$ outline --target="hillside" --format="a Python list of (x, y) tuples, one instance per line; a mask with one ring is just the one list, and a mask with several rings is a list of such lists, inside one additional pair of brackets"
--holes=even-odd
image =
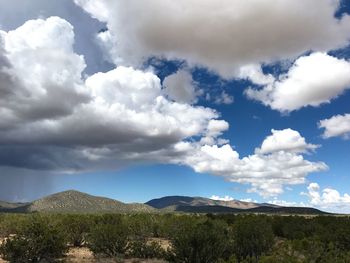
[(46, 212), (69, 213), (71, 212), (76, 213), (91, 213), (100, 212), (123, 213), (146, 212), (154, 212), (157, 210), (145, 204), (126, 204), (112, 199), (94, 196), (76, 191), (71, 190), (54, 194), (34, 201), (30, 203), (23, 204), (22, 206), (10, 207), (9, 205), (2, 211), (7, 212)]

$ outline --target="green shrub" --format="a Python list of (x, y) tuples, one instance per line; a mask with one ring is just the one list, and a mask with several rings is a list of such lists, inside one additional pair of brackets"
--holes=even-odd
[(291, 240), (302, 239), (306, 237), (308, 237), (314, 234), (316, 230), (315, 224), (312, 220), (297, 216), (289, 216), (287, 217), (275, 216), (272, 221), (272, 226), (274, 234), (279, 237), (286, 238)]
[(67, 238), (68, 243), (76, 247), (82, 246), (84, 244), (86, 237), (90, 230), (90, 229), (93, 225), (93, 221), (89, 216), (85, 215), (65, 215), (61, 220), (60, 224), (59, 224), (63, 231), (64, 231)]
[(29, 218), (24, 224), (21, 230), (14, 236), (9, 236), (0, 247), (0, 253), (5, 260), (18, 263), (27, 262), (53, 262), (55, 259), (63, 257), (67, 249), (67, 247), (63, 233), (59, 229), (54, 226), (50, 225), (48, 221), (39, 216), (34, 216)]
[(8, 236), (12, 234), (17, 234), (20, 230), (26, 220), (26, 216), (17, 214), (4, 214), (1, 216), (0, 229), (0, 237), (4, 237)]
[(236, 256), (239, 261), (249, 257), (249, 261), (258, 260), (260, 256), (269, 251), (272, 247), (274, 243), (274, 237), (271, 225), (266, 218), (262, 217), (252, 216), (246, 216), (237, 221), (234, 226), (234, 245)]
[(225, 258), (230, 256), (229, 250), (230, 246), (230, 238), (227, 224), (219, 220), (209, 220), (196, 224), (187, 224), (182, 226), (178, 231), (174, 233), (174, 238), (172, 241), (172, 253), (173, 257), (169, 260), (176, 262), (201, 263), (209, 263), (218, 262), (220, 258)]
[(297, 251), (293, 249), (293, 242), (288, 240), (279, 240), (275, 246), (273, 248), (270, 254), (270, 255), (263, 256), (259, 259), (259, 263), (278, 263), (282, 262), (289, 263), (305, 263), (305, 258), (302, 254)]
[(102, 224), (119, 225), (124, 223), (124, 218), (126, 217), (120, 214), (103, 214), (96, 217), (95, 218), (95, 225)]
[(125, 218), (129, 231), (130, 235), (134, 237), (135, 238), (144, 238), (142, 239), (153, 237), (153, 234), (155, 217), (154, 215), (146, 214), (137, 214), (133, 215), (129, 215)]
[(88, 246), (95, 255), (99, 255), (111, 257), (119, 257), (124, 255), (126, 251), (127, 247), (128, 239), (128, 232), (126, 227), (121, 224), (117, 225), (109, 224), (99, 224), (94, 227), (88, 237)]
[(131, 257), (139, 258), (152, 259), (161, 259), (166, 257), (166, 252), (161, 246), (158, 242), (154, 241), (148, 243), (146, 240), (135, 240), (137, 241), (133, 241), (128, 244), (128, 256)]

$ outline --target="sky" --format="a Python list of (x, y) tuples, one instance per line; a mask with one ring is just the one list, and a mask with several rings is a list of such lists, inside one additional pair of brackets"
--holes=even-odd
[(127, 0), (65, 0), (57, 1), (35, 0), (0, 0), (0, 200), (27, 201), (60, 191), (73, 189), (126, 202), (145, 202), (151, 199), (171, 195), (201, 196), (214, 199), (265, 202), (289, 206), (309, 206), (332, 212), (350, 213), (350, 2), (346, 0)]

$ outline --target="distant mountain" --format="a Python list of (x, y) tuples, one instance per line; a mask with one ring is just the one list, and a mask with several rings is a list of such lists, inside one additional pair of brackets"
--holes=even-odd
[(248, 202), (244, 202), (236, 200), (230, 201), (220, 201), (207, 198), (197, 197), (175, 196), (169, 196), (151, 200), (144, 204), (135, 203), (129, 204), (123, 203), (119, 201), (103, 197), (99, 197), (76, 191), (70, 190), (50, 195), (32, 202), (24, 203), (18, 203), (0, 202), (0, 212), (17, 213), (43, 212), (64, 213), (146, 213), (169, 212), (192, 213), (253, 213), (276, 214), (313, 214), (317, 215), (326, 213), (313, 208), (301, 207), (284, 207), (263, 203), (263, 204)]
[(0, 201), (0, 212), (6, 212), (10, 210), (14, 210), (13, 211), (24, 209), (25, 211), (24, 207), (26, 207), (28, 203), (12, 203), (8, 202)]
[(243, 213), (268, 214), (301, 215), (316, 215), (329, 214), (314, 208), (302, 207), (281, 207), (265, 206), (257, 207), (249, 209), (243, 209), (235, 208), (220, 206), (177, 206), (175, 212), (194, 213), (236, 213), (234, 214)]
[(249, 212), (253, 213), (257, 213), (276, 214), (287, 214), (294, 215), (292, 214), (303, 215), (321, 215), (332, 214), (314, 208), (308, 207), (282, 207), (260, 206), (262, 207), (252, 208), (254, 209), (249, 209)]
[(9, 203), (1, 210), (4, 212), (45, 212), (68, 213), (72, 212), (75, 213), (95, 213), (99, 212), (124, 213), (145, 212), (147, 213), (152, 212), (156, 212), (157, 210), (147, 205), (134, 203), (135, 204), (126, 204), (112, 199), (94, 196), (84, 193), (72, 190), (58, 193), (33, 201), (33, 202), (11, 207)]
[(284, 207), (266, 203), (258, 204), (260, 203), (246, 202), (236, 200), (230, 201), (222, 201), (214, 200), (207, 198), (197, 197), (175, 196), (168, 196), (166, 197), (151, 200), (146, 203), (148, 205), (166, 212), (174, 212), (197, 213), (255, 213), (278, 214), (328, 214), (324, 212), (317, 209), (305, 207)]
[[(173, 210), (177, 212), (179, 207), (188, 206), (192, 207), (209, 206), (215, 206), (226, 207), (236, 209), (250, 209), (262, 206), (262, 204), (255, 203), (251, 202), (246, 202), (237, 200), (227, 201), (215, 200), (207, 198), (199, 197), (175, 196), (168, 196), (157, 199), (154, 199), (147, 202), (146, 204), (158, 209), (163, 209), (169, 211)], [(279, 207), (275, 205), (265, 204), (263, 206), (275, 207)]]

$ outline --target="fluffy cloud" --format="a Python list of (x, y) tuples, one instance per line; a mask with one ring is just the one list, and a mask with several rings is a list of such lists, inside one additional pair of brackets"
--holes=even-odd
[(250, 190), (265, 196), (273, 196), (283, 193), (283, 186), (304, 183), (308, 173), (322, 171), (328, 168), (324, 163), (306, 161), (302, 154), (308, 149), (314, 149), (314, 145), (306, 143), (298, 132), (290, 130), (276, 131), (263, 142), (261, 147), (252, 155), (242, 158), (221, 136), (229, 127), (228, 123), (219, 119), (219, 114), (213, 109), (178, 102), (164, 98), (164, 89), (156, 75), (129, 67), (120, 66), (108, 72), (95, 74), (82, 79), (81, 74), (85, 67), (84, 58), (73, 52), (74, 36), (72, 27), (66, 20), (55, 17), (44, 20), (40, 19), (26, 22), (21, 28), (7, 32), (1, 31), (0, 68), (0, 88), (1, 98), (0, 111), (2, 115), (0, 126), (0, 166), (64, 172), (72, 172), (97, 169), (110, 169), (136, 162), (169, 163), (186, 165), (201, 173), (208, 173), (221, 176), (230, 181), (252, 185)]
[(218, 201), (233, 201), (234, 199), (234, 198), (227, 195), (223, 197), (218, 196), (216, 195), (212, 195), (210, 198), (210, 199)]
[(274, 198), (274, 199), (267, 202), (270, 204), (277, 205), (277, 206), (294, 207), (306, 207), (307, 205), (302, 202), (299, 203), (297, 202), (290, 201), (280, 200), (276, 198)]
[(108, 30), (100, 35), (103, 45), (108, 48), (115, 64), (132, 65), (138, 64), (146, 58), (151, 56), (184, 59), (193, 65), (201, 65), (219, 73), (225, 78), (240, 75), (239, 67), (253, 64), (266, 63), (284, 58), (293, 58), (308, 50), (325, 51), (347, 45), (349, 39), (350, 25), (350, 17), (346, 14), (340, 19), (333, 17), (339, 6), (340, 0), (306, 0), (302, 1), (286, 0), (255, 0), (251, 1), (233, 0), (220, 0), (219, 2), (210, 0), (146, 0), (142, 1), (134, 0), (73, 0), (95, 18), (107, 23)]
[(326, 188), (322, 190), (321, 190), (320, 186), (316, 183), (310, 183), (307, 189), (308, 189), (308, 193), (301, 193), (304, 195), (308, 196), (311, 204), (317, 207), (319, 207), (323, 209), (331, 210), (336, 210), (339, 212), (345, 212), (350, 211), (350, 195), (346, 193), (342, 196), (337, 190), (330, 188)]
[(164, 88), (164, 93), (168, 98), (177, 102), (184, 103), (193, 103), (197, 102), (197, 97), (200, 93), (195, 84), (192, 78), (192, 75), (188, 72), (183, 70), (179, 70), (179, 71), (173, 74), (166, 77), (163, 82)]
[(285, 151), (299, 153), (304, 153), (310, 150), (314, 150), (319, 146), (311, 144), (307, 144), (305, 140), (300, 134), (300, 133), (291, 129), (286, 129), (284, 130), (272, 130), (272, 135), (268, 136), (263, 142), (260, 149), (257, 149), (257, 151), (263, 154), (276, 152), (281, 151)]
[(294, 64), (287, 73), (279, 77), (279, 79), (259, 90), (250, 88), (246, 91), (246, 95), (250, 98), (260, 101), (265, 105), (269, 106), (273, 109), (283, 112), (290, 112), (308, 106), (318, 106), (324, 103), (328, 103), (346, 90), (350, 88), (350, 62), (343, 59), (339, 59), (323, 53), (314, 53), (308, 56), (303, 56), (296, 60)]
[[(221, 197), (217, 195), (212, 195), (210, 198), (210, 199), (218, 201), (234, 201), (235, 199), (233, 197), (226, 195), (222, 197)], [(254, 200), (250, 198), (245, 198), (247, 199), (240, 199), (238, 200), (242, 202), (253, 203), (251, 202), (255, 203), (259, 203), (258, 202), (257, 200)]]
[(223, 104), (228, 105), (233, 103), (234, 101), (234, 97), (230, 95), (224, 91), (222, 91), (220, 95), (216, 96), (214, 100), (214, 103), (219, 105)]
[(347, 139), (349, 138), (350, 132), (350, 114), (346, 114), (342, 115), (337, 115), (332, 117), (328, 119), (321, 120), (319, 123), (319, 128), (324, 128), (325, 130), (323, 134), (324, 139), (325, 138), (329, 138), (339, 136), (341, 136)]
[[(1, 56), (2, 66), (0, 70), (0, 88), (1, 98), (0, 111), (3, 116), (0, 123), (0, 145), (1, 166), (26, 167), (36, 169), (53, 169), (63, 171), (71, 171), (99, 167), (106, 168), (120, 165), (125, 160), (145, 160), (159, 151), (163, 151), (163, 158), (172, 158), (176, 153), (174, 146), (185, 139), (208, 134), (214, 136), (211, 122), (219, 116), (214, 110), (202, 107), (194, 107), (188, 104), (169, 101), (162, 94), (162, 89), (159, 78), (152, 73), (141, 71), (126, 67), (120, 67), (105, 73), (97, 73), (83, 80), (81, 74), (85, 67), (84, 58), (73, 52), (74, 35), (72, 26), (66, 21), (57, 17), (45, 19), (32, 20), (15, 30), (7, 32), (1, 31)], [(161, 159), (153, 156), (155, 162)], [(216, 129), (216, 135), (221, 133)]]
[[(241, 183), (251, 185), (250, 192), (255, 192), (265, 197), (278, 195), (283, 193), (283, 187), (287, 185), (292, 185), (305, 183), (306, 176), (310, 173), (323, 171), (327, 169), (326, 163), (318, 162), (311, 162), (304, 159), (302, 153), (309, 148), (314, 148), (314, 146), (306, 143), (304, 138), (296, 132), (288, 129), (280, 131), (274, 131), (277, 135), (284, 134), (298, 134), (297, 138), (293, 146), (292, 140), (286, 141), (283, 137), (272, 135), (267, 137), (263, 142), (261, 148), (256, 149), (255, 154), (240, 158), (239, 153), (234, 150), (230, 145), (226, 144), (221, 146), (215, 145), (201, 145), (188, 143), (181, 148), (187, 148), (187, 154), (183, 154), (182, 158), (179, 162), (187, 165), (191, 167), (197, 172), (204, 173), (208, 173), (224, 177), (228, 181)], [(272, 137), (274, 140), (275, 149), (266, 151), (262, 150), (263, 145), (268, 145)], [(304, 142), (303, 146), (299, 142)]]
[(200, 141), (202, 145), (213, 145), (219, 143), (219, 144), (223, 144), (228, 143), (228, 141), (221, 138), (217, 139), (219, 137), (227, 130), (229, 129), (229, 125), (226, 121), (220, 120), (211, 120), (208, 124), (207, 130), (206, 131), (205, 136), (202, 137)]
[(239, 76), (238, 77), (242, 79), (247, 79), (254, 83), (254, 84), (261, 85), (265, 85), (273, 83), (275, 80), (275, 78), (270, 74), (264, 74), (260, 65), (247, 65), (240, 68)]
[(4, 117), (1, 122), (0, 126), (9, 125), (48, 118), (59, 118), (72, 113), (75, 106), (88, 100), (88, 94), (85, 90), (80, 75), (85, 66), (84, 59), (73, 52), (72, 48), (74, 40), (74, 36), (71, 25), (67, 22), (57, 17), (53, 17), (46, 20), (33, 20), (26, 23), (16, 30), (7, 32), (0, 31), (1, 56), (8, 61), (1, 68), (1, 75), (0, 92), (2, 95), (0, 98), (1, 111)]

